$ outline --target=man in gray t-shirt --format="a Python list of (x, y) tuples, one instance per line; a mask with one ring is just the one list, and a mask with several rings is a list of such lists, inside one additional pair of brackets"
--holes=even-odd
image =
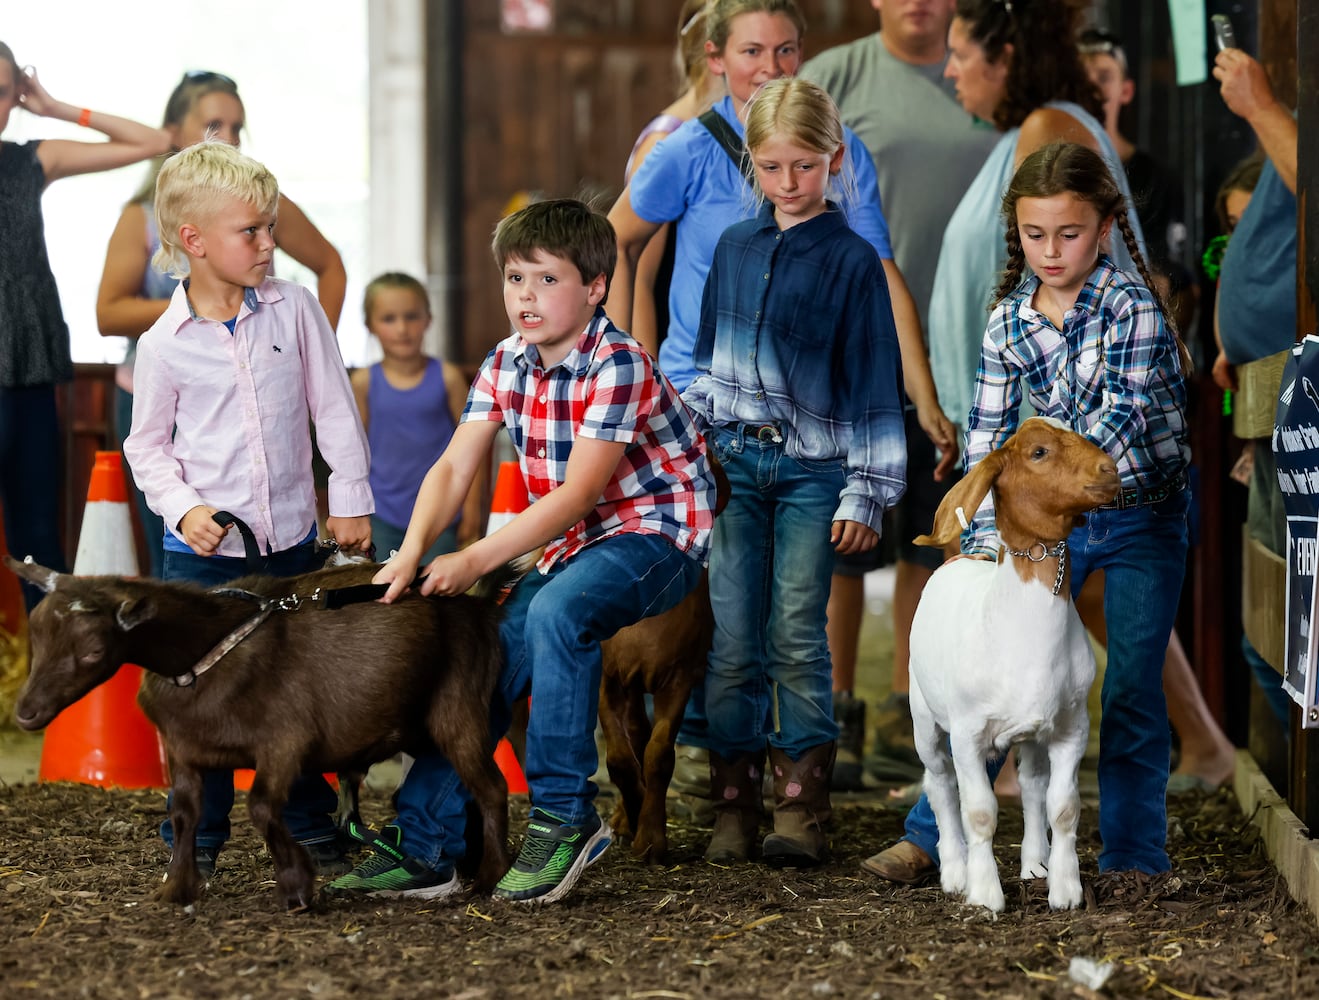
[[(804, 64), (798, 74), (824, 87), (838, 104), (843, 120), (867, 146), (874, 161), (895, 258), (908, 282), (924, 329), (945, 225), (999, 135), (989, 124), (976, 121), (956, 102), (952, 81), (943, 78), (948, 28), (953, 16), (954, 0), (869, 0), (881, 17), (882, 31), (826, 51)], [(933, 446), (908, 410), (907, 490), (884, 533), (897, 541), (897, 573), (893, 606), (895, 643), (893, 693), (883, 708), (871, 770), (875, 778), (914, 779), (921, 773), (912, 742), (907, 696), (908, 638), (914, 609), (927, 579), (943, 560), (940, 550), (913, 546), (910, 539), (931, 529), (934, 510), (955, 476), (947, 472), (940, 483), (933, 480), (938, 463)], [(852, 697), (857, 645), (864, 603), (863, 573), (879, 566), (878, 548), (860, 558), (840, 558), (836, 564), (829, 607), (829, 636), (834, 665), (835, 713), (841, 728), (835, 772), (835, 787), (861, 786), (860, 750), (864, 734), (864, 706)], [(949, 414), (955, 422), (964, 422), (966, 414)]]

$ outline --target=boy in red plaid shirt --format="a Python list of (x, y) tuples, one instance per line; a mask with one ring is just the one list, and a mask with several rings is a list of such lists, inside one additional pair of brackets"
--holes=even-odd
[[(520, 856), (495, 889), (497, 899), (542, 903), (558, 901), (610, 844), (610, 829), (594, 810), (595, 728), (601, 670), (600, 642), (621, 628), (675, 606), (695, 585), (707, 558), (716, 492), (705, 446), (678, 394), (635, 340), (612, 325), (603, 309), (616, 256), (615, 234), (607, 220), (580, 202), (566, 199), (536, 203), (508, 217), (496, 228), (493, 251), (503, 277), (505, 307), (514, 331), (487, 356), (450, 444), (423, 481), (402, 547), (375, 579), (391, 585), (384, 601), (397, 598), (416, 575), (420, 555), (456, 514), (502, 425), (519, 453), (532, 504), (509, 524), (460, 552), (440, 556), (427, 566), (421, 593), (458, 594), (499, 566), (545, 545), (539, 564), (513, 589), (501, 628), (505, 665), (493, 713), (496, 730), (506, 729), (509, 704), (531, 694), (525, 767), (533, 808)], [(454, 863), (463, 855), (464, 810), (468, 796), (445, 757), (435, 754), (418, 760), (398, 794), (399, 818), (376, 840), (374, 853), (356, 870), (330, 884), (329, 892), (438, 898), (460, 890)]]

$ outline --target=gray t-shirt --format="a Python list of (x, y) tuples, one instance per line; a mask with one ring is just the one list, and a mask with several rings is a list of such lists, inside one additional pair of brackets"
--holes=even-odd
[(877, 33), (828, 50), (806, 62), (798, 74), (822, 86), (838, 104), (844, 123), (853, 129), (867, 147), (874, 161), (895, 257), (916, 303), (924, 330), (941, 242), (949, 218), (999, 136), (990, 125), (978, 122), (955, 101), (953, 82), (942, 78), (943, 65), (911, 65), (891, 55)]

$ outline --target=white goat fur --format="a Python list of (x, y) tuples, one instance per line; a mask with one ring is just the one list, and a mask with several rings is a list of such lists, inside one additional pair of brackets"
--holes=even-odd
[[(1075, 908), (1083, 898), (1075, 845), (1080, 803), (1076, 780), (1088, 737), (1087, 695), (1096, 671), (1093, 652), (1066, 585), (1054, 596), (1057, 562), (1051, 557), (1033, 563), (1004, 553), (1001, 563), (972, 559), (951, 560), (934, 573), (922, 593), (911, 630), (910, 697), (917, 751), (926, 769), (924, 786), (938, 824), (942, 889), (998, 913), (1005, 905), (992, 847), (998, 806), (984, 763), (1017, 747), (1025, 829), (1021, 851), (1021, 878), (1047, 877), (1052, 909)], [(937, 512), (933, 534), (916, 539), (918, 544), (949, 545), (960, 535), (959, 508), (971, 517), (993, 487), (997, 526), (1004, 544), (1018, 551), (1063, 540), (1082, 513), (1112, 499), (1119, 485), (1115, 466), (1102, 450), (1054, 421), (1033, 418), (948, 493)]]

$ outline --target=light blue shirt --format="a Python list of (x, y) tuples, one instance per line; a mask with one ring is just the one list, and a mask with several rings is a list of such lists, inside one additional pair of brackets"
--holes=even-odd
[[(753, 217), (758, 209), (757, 198), (743, 174), (714, 137), (698, 120), (690, 120), (655, 146), (631, 179), (631, 205), (638, 217), (658, 225), (677, 220), (674, 269), (669, 292), (670, 325), (659, 353), (660, 368), (681, 392), (697, 375), (692, 356), (699, 321), (702, 291), (719, 236), (733, 223)], [(844, 130), (847, 153), (844, 177), (850, 172), (856, 197), (842, 202), (849, 226), (874, 247), (881, 258), (893, 259), (888, 228), (882, 210), (875, 170), (868, 150), (850, 129)], [(730, 96), (713, 105), (744, 141), (745, 129), (734, 113)]]

